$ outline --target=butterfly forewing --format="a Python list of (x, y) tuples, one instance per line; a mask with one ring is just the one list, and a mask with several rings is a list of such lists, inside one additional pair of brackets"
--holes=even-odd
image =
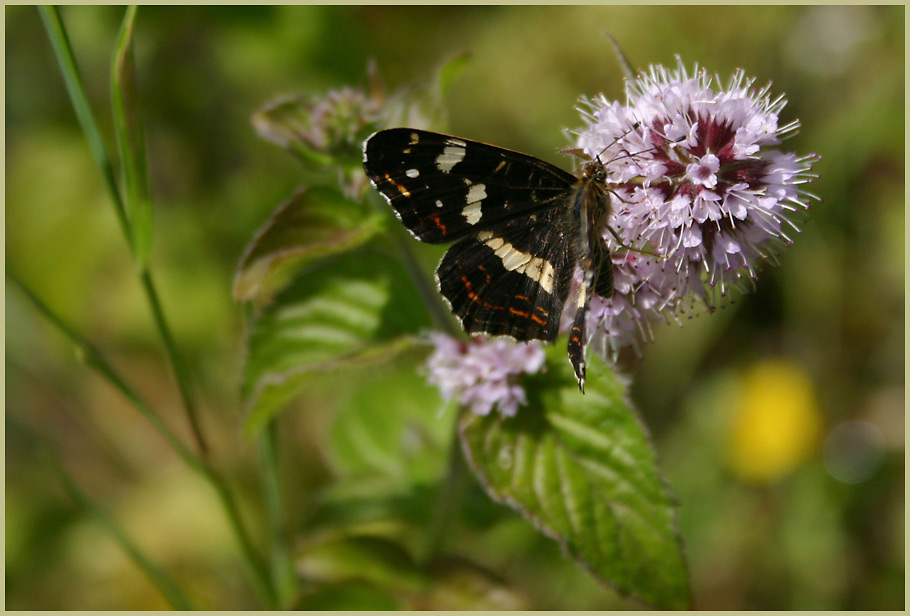
[(429, 243), (446, 243), (455, 241), (515, 217), (562, 205), (577, 180), (573, 175), (534, 157), (463, 138), (407, 128), (396, 128), (378, 132), (366, 140), (364, 148), (364, 168), (372, 184), (390, 203), (401, 221), (416, 238)]

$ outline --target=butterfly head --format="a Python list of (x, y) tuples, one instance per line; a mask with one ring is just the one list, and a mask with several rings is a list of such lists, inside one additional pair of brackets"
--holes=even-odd
[(583, 169), (581, 177), (584, 181), (597, 183), (602, 185), (606, 183), (606, 169), (599, 159), (588, 162)]

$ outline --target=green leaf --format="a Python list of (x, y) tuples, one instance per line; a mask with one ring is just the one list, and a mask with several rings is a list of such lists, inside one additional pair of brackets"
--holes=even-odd
[(289, 282), (293, 275), (310, 261), (349, 250), (363, 244), (380, 230), (382, 217), (377, 214), (366, 215), (361, 205), (346, 198), (339, 190), (326, 187), (300, 189), (287, 201), (278, 207), (266, 223), (257, 233), (244, 252), (234, 279), (234, 293), (236, 301), (254, 301), (261, 306)]
[(437, 480), (444, 471), (447, 447), (453, 428), (454, 413), (442, 414), (447, 405), (441, 401), (436, 389), (428, 385), (416, 366), (408, 365), (390, 371), (383, 371), (371, 382), (359, 388), (337, 415), (331, 433), (330, 454), (333, 465), (340, 473), (348, 475), (384, 475), (404, 481), (405, 486)]
[(624, 386), (607, 368), (597, 373), (589, 368), (590, 380), (585, 396), (579, 393), (560, 348), (559, 359), (548, 363), (548, 374), (527, 381), (529, 405), (521, 409), (517, 417), (509, 419), (496, 414), (483, 417), (462, 413), (460, 434), (467, 458), (492, 498), (513, 507), (563, 546), (564, 550), (602, 582), (649, 605), (665, 609), (683, 609), (690, 605), (687, 571), (676, 526), (675, 505), (659, 471), (646, 432), (628, 403)]
[(312, 263), (265, 309), (254, 324), (249, 340), (242, 391), (250, 412), (246, 425), (248, 435), (262, 427), (314, 374), (356, 362), (373, 361), (393, 355), (411, 344), (411, 337), (429, 324), (428, 315), (419, 295), (403, 266), (386, 254), (374, 249), (365, 248)]
[(130, 223), (131, 241), (135, 260), (141, 271), (146, 268), (152, 240), (152, 212), (147, 169), (145, 141), (138, 101), (133, 54), (132, 37), (137, 7), (132, 6), (127, 9), (119, 36), (112, 67), (112, 95), (114, 127), (122, 166), (126, 208)]

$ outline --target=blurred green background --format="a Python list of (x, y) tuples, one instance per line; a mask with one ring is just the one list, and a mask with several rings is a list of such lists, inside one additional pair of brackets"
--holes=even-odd
[[(628, 365), (633, 398), (650, 428), (664, 471), (681, 504), (680, 519), (697, 609), (902, 609), (904, 605), (904, 10), (903, 6), (721, 7), (371, 7), (145, 7), (136, 24), (136, 60), (157, 220), (152, 265), (179, 345), (190, 359), (214, 456), (243, 494), (244, 513), (264, 539), (255, 446), (244, 438), (237, 382), (243, 360), (241, 311), (231, 298), (231, 278), (246, 241), (300, 182), (300, 163), (254, 134), (249, 114), (278, 95), (316, 93), (346, 85), (365, 85), (367, 61), (374, 58), (388, 88), (425, 82), (441, 62), (465, 50), (473, 55), (447, 97), (448, 132), (528, 152), (568, 168), (561, 129), (581, 124), (573, 106), (580, 95), (622, 97), (622, 77), (603, 30), (611, 31), (636, 69), (652, 63), (698, 62), (725, 80), (738, 66), (789, 99), (782, 122), (800, 118), (802, 130), (784, 149), (822, 155), (811, 191), (822, 198), (778, 269), (764, 271), (755, 291), (714, 314), (658, 328), (642, 360)], [(256, 608), (256, 603), (214, 497), (119, 396), (76, 360), (69, 345), (40, 318), (14, 287), (6, 286), (6, 603), (7, 609), (156, 609), (167, 605), (94, 520), (67, 498), (34, 444), (34, 434), (51, 443), (77, 481), (205, 608)], [(98, 346), (183, 434), (187, 433), (174, 386), (101, 180), (77, 124), (37, 11), (33, 7), (7, 6), (6, 17), (6, 260), (45, 300)], [(482, 530), (463, 529), (456, 551), (498, 572), (533, 609), (636, 608), (594, 582), (526, 522), (504, 511)], [(335, 481), (325, 442), (346, 381), (329, 377), (324, 387), (279, 417), (289, 526), (293, 533), (314, 495)], [(66, 7), (62, 11), (92, 101), (110, 145), (109, 62), (124, 9), (119, 7)], [(426, 252), (428, 270), (439, 252)]]

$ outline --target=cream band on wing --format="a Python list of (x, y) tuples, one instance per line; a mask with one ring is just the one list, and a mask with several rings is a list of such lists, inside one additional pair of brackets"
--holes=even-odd
[(493, 250), (496, 255), (501, 259), (503, 266), (506, 270), (518, 272), (524, 274), (537, 283), (548, 293), (552, 295), (554, 286), (555, 272), (553, 266), (546, 260), (518, 250), (511, 244), (496, 236), (490, 231), (483, 231), (477, 234), (477, 239)]

